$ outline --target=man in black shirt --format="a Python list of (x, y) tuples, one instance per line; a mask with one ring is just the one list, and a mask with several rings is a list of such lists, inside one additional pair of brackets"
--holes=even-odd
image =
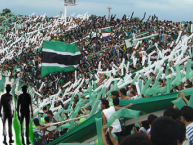
[(17, 108), (18, 118), (20, 121), (21, 127), (21, 131), (22, 143), (25, 144), (24, 139), (23, 122), (23, 121), (25, 117), (26, 127), (26, 132), (27, 144), (30, 144), (29, 137), (29, 128), (30, 114), (31, 112), (31, 118), (33, 118), (33, 114), (32, 103), (31, 97), (27, 92), (27, 87), (25, 84), (23, 87), (22, 85), (22, 90), (23, 94), (20, 94), (18, 98), (19, 98), (18, 101)]
[(12, 139), (12, 119), (14, 114), (14, 110), (13, 107), (14, 109), (13, 97), (10, 93), (11, 89), (11, 85), (9, 84), (7, 84), (6, 87), (6, 94), (3, 94), (1, 98), (0, 105), (0, 117), (2, 117), (2, 116), (1, 111), (2, 107), (3, 109), (3, 117), (2, 119), (3, 123), (3, 131), (4, 139), (3, 143), (6, 144), (7, 144), (6, 141), (6, 137), (7, 135), (5, 125), (7, 119), (8, 119), (8, 123), (9, 129), (8, 128), (9, 136), (10, 138), (9, 143), (14, 143), (14, 141)]

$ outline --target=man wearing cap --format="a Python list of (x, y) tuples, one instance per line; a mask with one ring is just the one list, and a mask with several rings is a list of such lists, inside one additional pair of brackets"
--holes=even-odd
[(26, 134), (27, 144), (30, 144), (29, 137), (29, 128), (30, 114), (31, 112), (31, 118), (33, 118), (33, 114), (32, 103), (31, 97), (27, 92), (27, 85), (23, 85), (22, 88), (21, 86), (23, 94), (20, 94), (18, 98), (18, 102), (17, 107), (18, 118), (20, 121), (21, 127), (21, 131), (22, 143), (25, 144), (24, 139), (23, 123), (24, 118), (25, 118), (26, 126)]
[(13, 97), (10, 93), (11, 89), (11, 85), (9, 84), (7, 84), (6, 87), (6, 94), (3, 94), (1, 98), (0, 105), (0, 117), (2, 117), (2, 116), (1, 111), (2, 107), (3, 109), (3, 117), (2, 119), (3, 123), (3, 131), (4, 139), (3, 143), (6, 144), (7, 144), (6, 142), (6, 138), (7, 132), (6, 134), (6, 129), (5, 122), (6, 124), (6, 119), (8, 119), (8, 123), (9, 129), (8, 128), (9, 133), (9, 137), (10, 137), (9, 143), (14, 143), (14, 141), (12, 139), (12, 120), (14, 113), (14, 108), (13, 110), (14, 106)]

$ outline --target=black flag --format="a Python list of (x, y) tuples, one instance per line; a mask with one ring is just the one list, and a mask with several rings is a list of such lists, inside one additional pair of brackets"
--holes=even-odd
[(143, 19), (142, 18), (141, 22), (145, 19), (146, 13), (145, 11)]
[(134, 11), (131, 16), (130, 21), (131, 21), (134, 13)]
[(149, 20), (151, 16), (151, 14), (147, 20), (148, 22)]

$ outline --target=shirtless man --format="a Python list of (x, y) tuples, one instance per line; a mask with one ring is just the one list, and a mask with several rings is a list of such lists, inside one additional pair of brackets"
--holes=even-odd
[(119, 93), (120, 99), (131, 100), (133, 100), (131, 98), (127, 96), (126, 92), (127, 92), (125, 88), (123, 88), (119, 90)]

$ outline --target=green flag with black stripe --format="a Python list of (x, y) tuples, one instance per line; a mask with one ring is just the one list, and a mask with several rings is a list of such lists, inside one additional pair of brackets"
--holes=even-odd
[(52, 42), (48, 41), (44, 41), (43, 43), (42, 54), (41, 75), (41, 77), (43, 77), (50, 73), (52, 73), (60, 71), (67, 72), (76, 70), (78, 68), (81, 57), (81, 55), (80, 51), (76, 45), (74, 44), (69, 44), (58, 41)]

